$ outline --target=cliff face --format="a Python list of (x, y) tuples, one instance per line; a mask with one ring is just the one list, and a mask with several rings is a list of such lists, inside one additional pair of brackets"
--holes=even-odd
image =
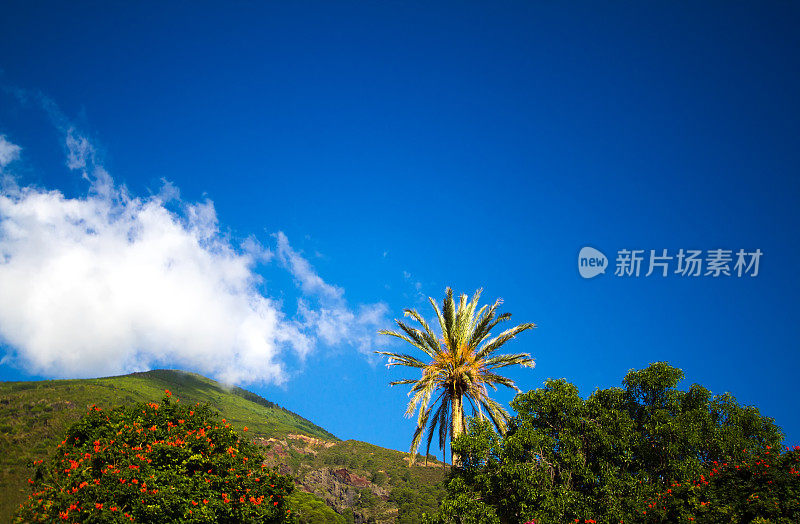
[(349, 510), (353, 511), (356, 523), (377, 522), (394, 522), (397, 515), (397, 508), (387, 503), (389, 499), (389, 491), (372, 483), (364, 477), (349, 471), (345, 468), (338, 469), (322, 468), (306, 472), (297, 482), (298, 487), (304, 491), (313, 494), (324, 501), (338, 513), (342, 514)]
[[(398, 512), (397, 508), (388, 503), (390, 491), (375, 484), (366, 477), (344, 467), (327, 467), (315, 468), (302, 458), (314, 459), (321, 450), (326, 450), (335, 446), (336, 442), (320, 439), (298, 434), (290, 434), (283, 438), (256, 439), (255, 442), (267, 448), (267, 465), (278, 468), (282, 473), (294, 475), (298, 489), (316, 496), (341, 515), (351, 510), (356, 524), (365, 523), (386, 523), (395, 522)], [(291, 468), (289, 462), (299, 463), (299, 467)], [(299, 461), (291, 459), (299, 455)]]

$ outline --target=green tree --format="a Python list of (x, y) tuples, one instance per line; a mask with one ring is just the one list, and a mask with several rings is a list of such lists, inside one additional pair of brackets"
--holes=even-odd
[[(512, 317), (510, 313), (496, 314), (502, 301), (498, 299), (493, 305), (478, 307), (481, 290), (476, 291), (471, 300), (462, 293), (457, 306), (451, 289), (447, 287), (441, 310), (433, 298), (428, 298), (435, 311), (442, 335), (438, 338), (423, 317), (415, 309), (405, 309), (404, 314), (418, 323), (422, 329), (413, 327), (400, 320), (395, 320), (401, 331), (381, 330), (381, 334), (399, 338), (423, 352), (430, 361), (425, 362), (409, 354), (380, 351), (375, 352), (389, 357), (389, 366), (406, 366), (421, 370), (420, 378), (392, 381), (391, 385), (412, 384), (406, 416), (411, 416), (418, 410), (417, 426), (411, 442), (411, 452), (414, 457), (426, 427), (428, 431), (426, 456), (429, 452), (434, 433), (438, 430), (440, 449), (444, 450), (448, 434), (452, 441), (465, 431), (464, 397), (480, 418), (488, 417), (500, 433), (504, 433), (510, 416), (502, 406), (488, 396), (487, 386), (496, 390), (498, 384), (518, 391), (513, 380), (498, 374), (496, 370), (513, 365), (534, 367), (534, 360), (526, 353), (496, 355), (497, 350), (521, 332), (536, 327), (531, 323), (521, 324), (492, 337), (491, 329)], [(452, 463), (458, 464), (458, 453), (452, 453)], [(439, 395), (431, 402), (437, 391)]]
[[(545, 387), (517, 396), (511, 406), (517, 413), (504, 436), (498, 435), (486, 421), (471, 419), (468, 432), (453, 443), (453, 451), (462, 455), (462, 466), (452, 471), (447, 495), (440, 508), (437, 522), (461, 523), (497, 520), (501, 522), (685, 522), (680, 516), (693, 516), (696, 522), (723, 522), (703, 519), (706, 506), (693, 490), (682, 498), (696, 514), (659, 504), (660, 513), (654, 511), (659, 495), (707, 477), (720, 464), (741, 464), (752, 461), (751, 457), (778, 448), (783, 434), (770, 418), (762, 417), (756, 407), (740, 406), (730, 394), (714, 396), (696, 383), (684, 391), (676, 388), (684, 373), (662, 361), (642, 370), (628, 372), (621, 387), (597, 390), (585, 400), (579, 396), (577, 388), (565, 380), (546, 380)], [(746, 500), (751, 493), (734, 466), (729, 475), (732, 480), (720, 485), (716, 501)], [(798, 482), (790, 464), (781, 478), (784, 482)], [(797, 493), (797, 488), (780, 487), (763, 482), (777, 493)], [(729, 518), (737, 512), (732, 509), (726, 513)]]
[(94, 407), (79, 421), (72, 426), (52, 457), (36, 462), (36, 470), (29, 482), (33, 493), (16, 514), (16, 522), (52, 522), (64, 520), (93, 523), (150, 522), (280, 523), (292, 521), (291, 509), (287, 508), (286, 497), (295, 489), (292, 480), (265, 468), (259, 448), (245, 439), (206, 405), (188, 406), (172, 400), (168, 394), (160, 403), (134, 403), (107, 412)]

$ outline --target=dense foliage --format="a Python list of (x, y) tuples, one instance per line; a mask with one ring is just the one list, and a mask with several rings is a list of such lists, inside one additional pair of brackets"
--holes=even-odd
[(292, 519), (284, 498), (294, 490), (292, 480), (264, 468), (258, 447), (241, 438), (225, 419), (221, 419), (206, 405), (189, 406), (171, 400), (168, 391), (161, 403), (135, 403), (109, 411), (94, 407), (78, 422), (72, 426), (52, 457), (45, 461), (36, 461), (36, 472), (30, 480), (33, 492), (17, 513), (17, 522), (73, 521), (88, 522), (285, 522)]
[(298, 524), (348, 524), (348, 520), (337, 513), (324, 502), (310, 494), (300, 491), (296, 491), (288, 497), (289, 504)]
[[(504, 437), (497, 435), (487, 422), (471, 420), (468, 433), (453, 444), (454, 450), (462, 455), (462, 467), (454, 471), (437, 518), (441, 522), (471, 523), (512, 522), (564, 523), (569, 522), (730, 522), (747, 515), (745, 522), (758, 518), (772, 519), (766, 522), (798, 522), (798, 499), (797, 452), (775, 454), (783, 436), (778, 427), (754, 408), (740, 406), (730, 394), (713, 396), (705, 388), (693, 384), (686, 392), (675, 388), (684, 375), (680, 370), (658, 362), (643, 370), (628, 372), (621, 388), (599, 389), (584, 401), (575, 386), (564, 380), (548, 380), (544, 387), (518, 396), (511, 404), (517, 414)], [(747, 502), (751, 496), (761, 502)]]

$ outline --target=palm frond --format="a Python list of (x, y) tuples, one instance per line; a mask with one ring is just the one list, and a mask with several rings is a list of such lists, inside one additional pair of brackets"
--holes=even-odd
[(484, 369), (488, 371), (498, 369), (512, 365), (519, 365), (525, 367), (535, 367), (535, 361), (528, 353), (520, 353), (516, 354), (510, 354), (500, 355), (483, 360)]
[(430, 406), (424, 409), (421, 409), (420, 414), (420, 419), (423, 423), (422, 424), (418, 423), (417, 427), (413, 435), (412, 440), (410, 451), (412, 458), (412, 464), (417, 452), (417, 449), (420, 443), (422, 435), (427, 425), (427, 421), (429, 417), (431, 410), (433, 406)]
[(516, 386), (515, 381), (509, 378), (493, 373), (489, 372), (485, 372), (482, 376), (486, 383), (490, 385), (494, 390), (498, 390), (497, 389), (496, 385), (501, 385), (509, 388), (514, 390), (518, 392), (520, 391)]
[(418, 404), (420, 406), (420, 410), (428, 405), (431, 395), (436, 386), (435, 382), (428, 377), (424, 377), (414, 385), (408, 395), (414, 394), (408, 404), (405, 415), (408, 417), (412, 416)]
[(488, 397), (487, 397), (480, 402), (485, 408), (489, 418), (497, 429), (500, 434), (505, 434), (510, 416), (507, 412), (499, 403)]
[(487, 334), (499, 324), (504, 321), (508, 320), (512, 317), (511, 313), (506, 312), (501, 314), (491, 322), (487, 325), (486, 330)]
[(457, 347), (457, 343), (455, 339), (455, 330), (456, 316), (455, 303), (453, 297), (453, 293), (451, 288), (446, 288), (446, 295), (444, 300), (442, 313), (445, 321), (445, 329), (443, 329), (443, 336), (451, 353), (455, 354)]
[(406, 354), (381, 351), (376, 351), (377, 354), (385, 355), (389, 357), (389, 363), (386, 365), (390, 367), (392, 366), (403, 365), (416, 368), (425, 368), (427, 365), (418, 359), (410, 355)]
[(446, 334), (448, 330), (446, 321), (443, 313), (436, 302), (432, 297), (429, 297), (429, 301), (433, 308), (436, 314), (442, 334), (442, 341), (446, 342)]
[(438, 427), (439, 439), (439, 445), (440, 449), (444, 449), (444, 445), (447, 435), (447, 425), (449, 409), (449, 404), (447, 396), (443, 394), (437, 400), (442, 400), (438, 408), (430, 422), (428, 429), (428, 434), (426, 446), (426, 462), (427, 460), (427, 456), (430, 452), (430, 446), (437, 429)]
[(398, 385), (413, 384), (419, 381), (417, 380), (419, 379), (402, 379), (404, 380), (399, 380), (390, 382), (389, 385), (392, 386)]
[(416, 310), (410, 309), (405, 309), (404, 312), (405, 315), (414, 319), (423, 327), (423, 331), (424, 339), (430, 348), (435, 353), (439, 353), (441, 349), (440, 345), (433, 331), (425, 320)]
[(477, 405), (475, 399), (479, 399), (482, 397), (468, 394), (465, 396), (470, 404), (473, 413), (478, 413), (478, 417), (482, 419), (486, 416), (483, 413), (482, 407), (480, 402), (481, 401), (477, 400)]
[(456, 311), (453, 332), (454, 346), (453, 351), (458, 353), (460, 355), (464, 349), (464, 336), (467, 328), (470, 321), (469, 308), (467, 300), (468, 298), (466, 294), (461, 294), (459, 297), (459, 303)]
[(434, 347), (431, 348), (425, 334), (421, 331), (399, 320), (395, 320), (395, 322), (401, 329), (405, 333), (416, 342), (416, 346), (425, 352), (428, 356), (433, 357), (438, 351), (434, 340)]
[(524, 323), (509, 329), (487, 342), (477, 353), (476, 358), (482, 359), (489, 355), (498, 349), (504, 344), (521, 332), (536, 327), (534, 323)]
[[(379, 330), (377, 334), (395, 337), (400, 339), (408, 343), (424, 352), (428, 354), (424, 346), (420, 345), (416, 342), (403, 334), (388, 330)], [(376, 353), (382, 353), (384, 352), (376, 351)]]
[(494, 317), (497, 308), (501, 302), (499, 298), (491, 307), (487, 306), (483, 306), (477, 314), (477, 319), (473, 329), (471, 338), (469, 342), (470, 346), (477, 347), (484, 339), (488, 335), (491, 328), (490, 325)]
[(442, 398), (442, 412), (440, 417), (438, 430), (439, 434), (439, 445), (440, 449), (444, 450), (451, 425), (452, 418), (451, 415), (451, 399), (448, 395), (444, 394)]

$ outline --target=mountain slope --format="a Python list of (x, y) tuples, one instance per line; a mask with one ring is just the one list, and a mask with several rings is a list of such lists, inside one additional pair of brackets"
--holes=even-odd
[(32, 382), (0, 382), (0, 521), (7, 521), (18, 505), (27, 496), (26, 481), (30, 471), (25, 464), (48, 455), (71, 424), (79, 419), (93, 403), (104, 409), (127, 403), (141, 401), (158, 401), (168, 388), (182, 403), (208, 403), (237, 428), (248, 427), (249, 435), (265, 437), (283, 437), (288, 434), (295, 433), (336, 441), (336, 436), (298, 415), (247, 391), (237, 388), (229, 389), (215, 381), (196, 374), (172, 370), (157, 370), (122, 376), (93, 379), (55, 380)]
[[(435, 511), (444, 489), (439, 482), (445, 475), (442, 463), (431, 460), (408, 466), (408, 454), (356, 441), (341, 441), (321, 427), (251, 392), (238, 388), (228, 388), (215, 381), (196, 374), (172, 370), (155, 370), (122, 376), (93, 379), (55, 380), (32, 382), (0, 382), (0, 522), (7, 521), (28, 493), (27, 480), (31, 471), (26, 464), (51, 454), (69, 426), (85, 414), (88, 407), (94, 404), (104, 409), (136, 401), (159, 401), (167, 388), (182, 403), (208, 403), (238, 430), (248, 426), (247, 436), (264, 447), (269, 463), (296, 479), (298, 493), (293, 496), (303, 522), (405, 523), (418, 522), (421, 511)], [(331, 507), (339, 513), (333, 521)]]

